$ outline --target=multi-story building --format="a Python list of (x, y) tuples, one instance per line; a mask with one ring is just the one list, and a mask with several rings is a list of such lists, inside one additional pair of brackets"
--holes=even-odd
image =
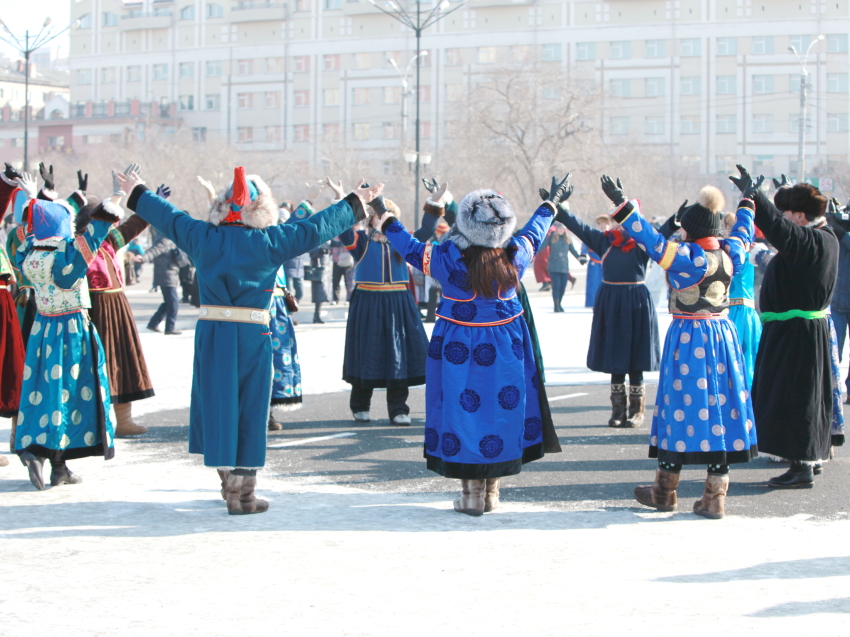
[[(476, 0), (447, 16), (423, 33), (420, 90), (422, 148), (436, 151), (448, 141), (453, 103), (461, 100), (476, 79), (497, 65), (533, 56), (551, 64), (563, 79), (593, 77), (601, 88), (596, 117), (609, 140), (647, 144), (704, 172), (729, 171), (738, 160), (772, 175), (797, 169), (801, 67), (789, 47), (804, 51), (819, 34), (826, 38), (813, 46), (808, 65), (811, 86), (805, 150), (809, 167), (848, 161), (848, 40), (850, 13), (849, 0), (626, 0), (603, 2), (580, 0)], [(416, 50), (413, 33), (368, 3), (349, 0), (296, 0), (287, 3), (222, 0), (71, 0), (72, 19), (82, 19), (82, 27), (71, 33), (71, 105), (142, 102), (178, 105), (176, 115), (198, 140), (219, 136), (244, 149), (287, 149), (317, 162), (324, 142), (395, 158), (412, 142), (403, 140), (401, 73)], [(408, 140), (412, 135), (413, 101), (409, 109)], [(422, 3), (421, 10), (430, 12), (436, 5)], [(444, 1), (442, 11), (458, 6)]]

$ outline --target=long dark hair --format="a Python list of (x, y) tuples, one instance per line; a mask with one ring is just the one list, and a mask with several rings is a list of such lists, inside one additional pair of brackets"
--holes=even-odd
[(490, 248), (478, 246), (470, 246), (463, 251), (464, 262), (467, 268), (467, 285), (476, 295), (489, 299), (495, 299), (498, 291), (507, 291), (518, 286), (519, 280), (516, 268), (512, 261), (516, 249)]

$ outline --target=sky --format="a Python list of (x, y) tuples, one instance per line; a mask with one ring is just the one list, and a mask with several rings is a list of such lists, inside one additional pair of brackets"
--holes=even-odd
[[(27, 1), (13, 0), (0, 0), (0, 18), (17, 37), (21, 38), (27, 29), (36, 33), (40, 30), (45, 18), (50, 16), (55, 30), (60, 30), (70, 23), (70, 0), (31, 0)], [(60, 55), (64, 58), (67, 54), (69, 39), (67, 33), (50, 42), (49, 46), (53, 47), (60, 46)], [(9, 55), (14, 55), (14, 49), (0, 41), (0, 50)], [(6, 36), (5, 30), (1, 34)]]

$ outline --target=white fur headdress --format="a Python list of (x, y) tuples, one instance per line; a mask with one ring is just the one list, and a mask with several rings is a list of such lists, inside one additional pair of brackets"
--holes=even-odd
[(471, 192), (462, 199), (458, 207), (456, 222), (440, 241), (452, 241), (462, 250), (470, 246), (478, 246), (490, 248), (503, 248), (511, 238), (516, 227), (516, 214), (510, 202), (495, 190), (484, 189)]

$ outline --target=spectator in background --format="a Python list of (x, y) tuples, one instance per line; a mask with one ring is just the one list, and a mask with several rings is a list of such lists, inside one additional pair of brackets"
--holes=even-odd
[[(548, 268), (548, 263), (550, 252), (549, 247), (539, 250), (533, 261), (533, 269), (535, 278), (537, 282), (542, 284), (539, 291), (548, 291), (551, 287), (551, 279)], [(549, 233), (555, 230), (550, 228)]]
[[(583, 266), (586, 262), (587, 264), (585, 307), (593, 307), (597, 292), (603, 280), (602, 273), (602, 258), (587, 246), (583, 243), (581, 253), (584, 259), (579, 259)], [(595, 219), (596, 225), (600, 232), (607, 233), (611, 228), (611, 218), (606, 214), (602, 214)]]
[(551, 281), (551, 286), (555, 313), (563, 312), (562, 301), (568, 281), (574, 286), (576, 280), (570, 273), (569, 254), (573, 254), (577, 259), (581, 256), (574, 246), (565, 226), (561, 223), (556, 221), (552, 226), (554, 230), (547, 235), (540, 247), (541, 252), (545, 249), (549, 249), (548, 270)]
[[(838, 239), (839, 245), (838, 276), (830, 307), (831, 316), (835, 326), (839, 358), (843, 357), (844, 345), (850, 323), (850, 233), (850, 220), (848, 220), (848, 208), (840, 209), (833, 202), (826, 216), (828, 223)], [(845, 404), (850, 404), (850, 373), (845, 382), (846, 391)]]
[(183, 333), (175, 328), (180, 301), (178, 290), (180, 283), (179, 275), (182, 255), (176, 245), (163, 234), (151, 227), (155, 238), (152, 246), (141, 256), (136, 258), (145, 263), (153, 263), (154, 270), (153, 285), (162, 289), (163, 302), (149, 321), (147, 328), (152, 331), (160, 332), (159, 324), (165, 319), (165, 335), (178, 335)]
[(332, 282), (333, 304), (337, 304), (341, 302), (340, 293), (340, 284), (344, 281), (346, 292), (346, 301), (350, 302), (353, 285), (349, 286), (347, 274), (354, 264), (354, 260), (350, 253), (338, 239), (332, 241), (331, 255), (333, 263)]

